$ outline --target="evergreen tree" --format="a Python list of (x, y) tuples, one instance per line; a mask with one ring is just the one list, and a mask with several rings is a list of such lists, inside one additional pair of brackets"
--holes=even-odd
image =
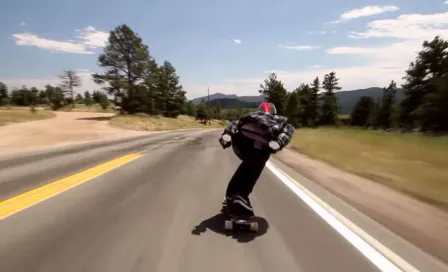
[(81, 86), (82, 83), (80, 78), (75, 71), (71, 70), (66, 70), (63, 75), (60, 76), (60, 79), (62, 79), (62, 82), (61, 87), (65, 94), (69, 94), (72, 104), (73, 108), (75, 105), (75, 103), (74, 88), (77, 87)]
[(186, 102), (185, 92), (182, 86), (179, 81), (179, 77), (176, 75), (176, 71), (172, 64), (168, 61), (165, 61), (163, 65), (160, 67), (157, 79), (157, 85), (156, 89), (158, 93), (157, 98), (161, 110), (162, 108), (163, 115), (167, 117), (177, 117), (180, 113), (182, 108)]
[(381, 103), (377, 119), (377, 125), (383, 129), (387, 129), (391, 127), (392, 126), (394, 113), (395, 103), (397, 88), (396, 84), (393, 80), (391, 82), (387, 88), (383, 88), (383, 94)]
[(145, 89), (138, 86), (148, 78), (152, 76), (156, 71), (157, 65), (149, 53), (148, 47), (143, 43), (141, 38), (130, 28), (124, 24), (117, 27), (110, 33), (107, 44), (104, 49), (104, 53), (99, 56), (98, 60), (100, 66), (106, 69), (105, 73), (101, 74), (94, 74), (93, 77), (96, 83), (103, 84), (107, 82), (109, 86), (104, 88), (111, 94), (121, 98), (121, 106), (124, 111), (131, 113), (136, 113), (135, 108), (136, 104), (145, 104), (141, 100), (144, 96)]
[(264, 84), (260, 84), (260, 88), (259, 93), (265, 95), (265, 100), (272, 103), (276, 106), (278, 114), (283, 115), (285, 114), (286, 105), (288, 97), (287, 91), (284, 87), (282, 82), (278, 80), (275, 73), (271, 73), (267, 79), (265, 79)]
[(299, 93), (298, 89), (296, 89), (290, 94), (289, 94), (286, 108), (285, 112), (289, 122), (295, 127), (299, 127), (301, 125), (302, 117), (302, 113), (301, 109)]
[[(425, 131), (446, 129), (448, 120), (441, 118), (447, 106), (439, 103), (445, 99), (445, 90), (446, 78), (448, 75), (448, 42), (437, 36), (433, 40), (424, 42), (422, 51), (418, 53), (416, 60), (412, 62), (406, 72), (404, 88), (405, 99), (401, 103), (401, 111), (400, 122), (402, 126), (408, 129), (418, 127)], [(440, 112), (440, 114), (435, 114), (435, 112)]]
[(362, 96), (357, 102), (355, 105), (351, 114), (351, 125), (354, 126), (368, 126), (369, 117), (372, 113), (373, 109), (374, 111), (375, 104), (374, 100), (370, 97), (366, 96)]
[(0, 82), (0, 106), (1, 106), (5, 105), (9, 103), (9, 95), (7, 86), (4, 83)]
[(330, 73), (325, 75), (322, 84), (322, 88), (326, 91), (323, 95), (322, 100), (321, 112), (320, 123), (323, 125), (335, 125), (337, 121), (338, 117), (338, 111), (339, 113), (337, 97), (335, 95), (335, 91), (340, 90), (339, 83), (339, 78), (337, 78), (335, 72)]
[(310, 117), (310, 121), (309, 125), (313, 127), (317, 124), (319, 116), (319, 104), (318, 99), (319, 101), (320, 82), (318, 77), (316, 77), (311, 85), (311, 90), (309, 102), (308, 106), (308, 110)]
[(84, 103), (84, 99), (82, 95), (83, 94), (77, 94), (75, 100), (75, 102), (79, 104), (83, 104)]

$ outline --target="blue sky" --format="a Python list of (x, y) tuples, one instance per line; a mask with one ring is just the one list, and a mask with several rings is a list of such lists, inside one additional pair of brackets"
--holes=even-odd
[(309, 82), (316, 76), (322, 77), (326, 73), (334, 71), (338, 74), (343, 90), (385, 85), (391, 80), (401, 81), (404, 71), (419, 49), (423, 40), (431, 39), (436, 35), (448, 36), (448, 5), (442, 0), (375, 0), (315, 0), (311, 1), (285, 0), (272, 1), (262, 0), (195, 1), (177, 0), (134, 1), (100, 0), (43, 0), (39, 1), (3, 0), (0, 16), (0, 80), (11, 86), (24, 85), (42, 87), (47, 83), (58, 84), (57, 75), (67, 68), (79, 70), (84, 85), (78, 91), (90, 90), (98, 88), (90, 79), (90, 73), (100, 71), (97, 65), (97, 56), (107, 37), (107, 33), (119, 24), (125, 23), (137, 32), (149, 47), (151, 53), (160, 64), (167, 59), (174, 64), (189, 98), (205, 94), (208, 86), (212, 92), (235, 93), (241, 95), (256, 95), (259, 85), (270, 71), (275, 71), (290, 91), (303, 82)]

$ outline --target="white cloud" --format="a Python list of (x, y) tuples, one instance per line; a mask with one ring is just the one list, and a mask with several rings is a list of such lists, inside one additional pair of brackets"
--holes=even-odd
[(393, 73), (387, 77), (398, 81), (404, 74), (410, 62), (415, 60), (417, 53), (422, 50), (422, 45), (425, 40), (431, 40), (438, 35), (442, 37), (448, 36), (448, 12), (444, 13), (432, 14), (408, 14), (399, 16), (395, 19), (378, 20), (370, 22), (367, 26), (367, 30), (363, 32), (353, 32), (349, 37), (366, 39), (379, 38), (396, 38), (401, 40), (380, 46), (346, 46), (334, 47), (327, 50), (327, 53), (335, 55), (351, 55), (359, 60), (363, 60), (367, 63), (365, 67), (370, 67), (372, 76), (375, 76), (382, 71), (389, 71), (394, 70), (396, 74)]
[(325, 34), (328, 32), (323, 30), (321, 31), (317, 31), (319, 32), (313, 31), (309, 31), (306, 33), (311, 34), (316, 34), (317, 33), (321, 34)]
[(241, 40), (237, 39), (235, 39), (232, 41), (236, 44), (241, 44)]
[(81, 54), (93, 54), (93, 52), (86, 50), (86, 46), (80, 43), (75, 43), (64, 41), (60, 41), (41, 38), (34, 34), (28, 33), (23, 33), (19, 34), (13, 34), (13, 36), (16, 40), (16, 44), (20, 46), (34, 46), (39, 48), (48, 50), (65, 52)]
[(370, 22), (367, 27), (369, 28), (364, 32), (352, 32), (351, 38), (383, 38), (385, 37), (390, 38), (413, 39), (431, 39), (437, 35), (441, 35), (445, 37), (448, 35), (448, 12), (443, 13), (429, 14), (409, 14), (401, 15), (395, 19), (377, 20)]
[(448, 0), (445, 0), (444, 4), (448, 4)]
[(282, 45), (278, 45), (278, 47), (286, 49), (299, 51), (310, 50), (318, 49), (321, 47), (319, 46), (304, 45), (288, 46)]
[(87, 49), (89, 48), (92, 49), (102, 47), (104, 46), (108, 38), (109, 34), (106, 32), (99, 31), (90, 26), (81, 30), (77, 29), (77, 31), (81, 34), (75, 37), (79, 39), (79, 41), (70, 40), (62, 41), (55, 40), (39, 37), (35, 34), (29, 33), (25, 33), (13, 34), (14, 39), (16, 40), (16, 44), (20, 46), (32, 46), (47, 50), (64, 52), (80, 54), (91, 54), (95, 53)]
[[(357, 33), (352, 33), (352, 37), (376, 40), (381, 37), (399, 39), (400, 40), (379, 46), (374, 43), (370, 46), (340, 46), (327, 49), (327, 53), (333, 55), (346, 55), (362, 62), (361, 64), (350, 66), (340, 65), (328, 67), (317, 65), (293, 71), (284, 71), (274, 70), (280, 80), (282, 80), (288, 90), (292, 90), (304, 82), (311, 82), (317, 75), (322, 80), (323, 75), (334, 70), (340, 79), (341, 87), (345, 90), (350, 90), (375, 86), (386, 87), (392, 79), (399, 84), (403, 83), (403, 77), (410, 62), (415, 60), (417, 54), (422, 48), (423, 40), (431, 40), (437, 35), (444, 37), (448, 37), (448, 12), (435, 14), (413, 14), (401, 15), (394, 19), (380, 20), (373, 21), (367, 25), (367, 29), (363, 32)], [(260, 77), (235, 79), (227, 80), (224, 84), (216, 84), (216, 89), (223, 93), (235, 93), (239, 95), (257, 95), (259, 87), (266, 77), (265, 73), (260, 73)], [(193, 85), (192, 90), (196, 89)]]
[(84, 45), (85, 45), (92, 48), (103, 47), (105, 46), (109, 36), (109, 33), (107, 32), (100, 31), (95, 28), (91, 26), (90, 26), (80, 31), (80, 35), (75, 37), (82, 40)]
[(325, 67), (322, 65), (313, 65), (307, 68), (311, 69), (315, 69)]
[(26, 23), (25, 22), (21, 22), (20, 25), (22, 26), (26, 26)]
[(341, 22), (359, 18), (364, 17), (371, 16), (387, 12), (391, 12), (399, 10), (399, 7), (395, 6), (367, 6), (360, 9), (356, 9), (346, 12), (341, 15), (339, 20), (333, 21), (329, 23), (339, 23)]

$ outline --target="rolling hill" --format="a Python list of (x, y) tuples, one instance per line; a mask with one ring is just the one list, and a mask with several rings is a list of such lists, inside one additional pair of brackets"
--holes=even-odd
[[(264, 101), (264, 95), (252, 96), (238, 96), (235, 94), (228, 95), (220, 93), (216, 93), (210, 96), (210, 104), (213, 106), (219, 104), (223, 108), (227, 109), (234, 108), (256, 108), (260, 102)], [(383, 96), (382, 95), (383, 89), (378, 87), (372, 87), (370, 88), (346, 91), (335, 92), (340, 106), (340, 114), (350, 114), (354, 106), (360, 97), (365, 96), (372, 97), (375, 101)], [(202, 100), (207, 101), (207, 96), (193, 99), (192, 101), (195, 105), (199, 104)], [(399, 100), (403, 99), (404, 95), (401, 89), (397, 93), (397, 99)]]

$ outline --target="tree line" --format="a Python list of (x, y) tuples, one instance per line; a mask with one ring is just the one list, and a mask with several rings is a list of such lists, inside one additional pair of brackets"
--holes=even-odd
[[(406, 71), (404, 78), (405, 82), (402, 86), (405, 97), (401, 101), (396, 100), (397, 84), (393, 80), (383, 91), (382, 99), (375, 101), (370, 97), (361, 97), (357, 102), (349, 118), (341, 118), (339, 106), (335, 92), (341, 89), (339, 79), (334, 71), (324, 75), (322, 81), (318, 76), (310, 83), (303, 83), (291, 92), (287, 91), (282, 82), (275, 73), (270, 74), (260, 86), (259, 93), (265, 95), (265, 100), (275, 103), (279, 114), (287, 116), (292, 124), (297, 127), (312, 127), (344, 124), (379, 129), (399, 128), (407, 130), (418, 129), (424, 131), (447, 131), (448, 124), (448, 42), (437, 36), (431, 41), (424, 41), (422, 50)], [(113, 103), (119, 108), (120, 112), (128, 114), (145, 113), (151, 115), (161, 115), (174, 118), (181, 114), (193, 116), (205, 123), (209, 118), (230, 120), (238, 118), (251, 109), (222, 110), (219, 104), (211, 107), (204, 100), (196, 106), (185, 98), (186, 92), (181, 85), (174, 66), (166, 59), (160, 66), (150, 54), (148, 47), (132, 29), (123, 24), (111, 31), (106, 45), (98, 58), (98, 64), (105, 72), (92, 75), (94, 81), (101, 86), (105, 92), (96, 91), (75, 95), (74, 88), (82, 85), (75, 71), (68, 70), (61, 76), (62, 84), (56, 87), (47, 84), (44, 90), (23, 87), (9, 92), (5, 84), (0, 83), (0, 105), (9, 104), (24, 106), (31, 106), (39, 104), (50, 104), (54, 110), (70, 104), (81, 103), (88, 104), (94, 101), (106, 108), (109, 103), (108, 95), (112, 97)]]
[(289, 93), (273, 72), (260, 86), (259, 92), (265, 95), (267, 101), (273, 102), (276, 106), (279, 114), (287, 116), (292, 124), (297, 127), (309, 127), (333, 125), (347, 125), (365, 127), (376, 129), (388, 129), (397, 128), (403, 130), (418, 130), (426, 132), (448, 132), (448, 42), (437, 36), (431, 41), (424, 41), (423, 48), (405, 72), (403, 88), (404, 99), (398, 100), (396, 96), (398, 88), (396, 83), (393, 79), (387, 87), (383, 88), (382, 98), (375, 101), (370, 97), (364, 96), (359, 99), (353, 109), (349, 118), (340, 118), (339, 113), (339, 107), (335, 92), (341, 89), (335, 71), (325, 75), (321, 84), (318, 76), (311, 84), (304, 83)]
[[(92, 75), (94, 81), (103, 87), (104, 92), (95, 91), (93, 95), (97, 97), (96, 101), (103, 106), (109, 103), (108, 95), (113, 97), (113, 102), (121, 112), (126, 114), (145, 113), (152, 115), (158, 114), (170, 117), (176, 117), (180, 114), (189, 114), (194, 116), (195, 108), (185, 97), (185, 93), (177, 75), (174, 66), (168, 61), (164, 61), (162, 65), (157, 64), (155, 60), (150, 54), (148, 47), (132, 29), (123, 24), (111, 31), (103, 53), (98, 56), (98, 64), (105, 72)], [(85, 92), (83, 97), (80, 93), (75, 95), (74, 88), (81, 86), (81, 80), (75, 71), (68, 70), (61, 76), (62, 82), (60, 86), (55, 87), (48, 85), (41, 92), (35, 88), (22, 87), (9, 92), (5, 84), (0, 84), (0, 105), (8, 104), (24, 106), (31, 106), (37, 104), (51, 104), (53, 109), (58, 109), (66, 105), (82, 102), (88, 104), (95, 100), (89, 92)]]
[(42, 91), (34, 87), (29, 88), (25, 86), (8, 91), (8, 87), (4, 83), (0, 82), (0, 106), (12, 105), (17, 106), (33, 107), (37, 106), (48, 105), (54, 110), (58, 110), (67, 105), (80, 104), (84, 104), (88, 106), (95, 104), (99, 104), (104, 109), (108, 108), (111, 102), (105, 93), (97, 90), (95, 90), (91, 93), (85, 90), (84, 94), (78, 94), (73, 98), (67, 94), (63, 87), (59, 86), (46, 85)]
[(341, 89), (339, 82), (335, 72), (328, 73), (330, 74), (325, 74), (322, 83), (317, 76), (311, 84), (303, 83), (291, 92), (288, 92), (281, 80), (278, 79), (276, 73), (271, 73), (260, 87), (259, 93), (265, 95), (265, 100), (274, 103), (277, 109), (278, 114), (283, 115), (288, 117), (290, 123), (296, 127), (315, 127), (321, 125), (336, 125), (338, 122), (338, 114), (339, 108), (337, 98), (334, 93)]

